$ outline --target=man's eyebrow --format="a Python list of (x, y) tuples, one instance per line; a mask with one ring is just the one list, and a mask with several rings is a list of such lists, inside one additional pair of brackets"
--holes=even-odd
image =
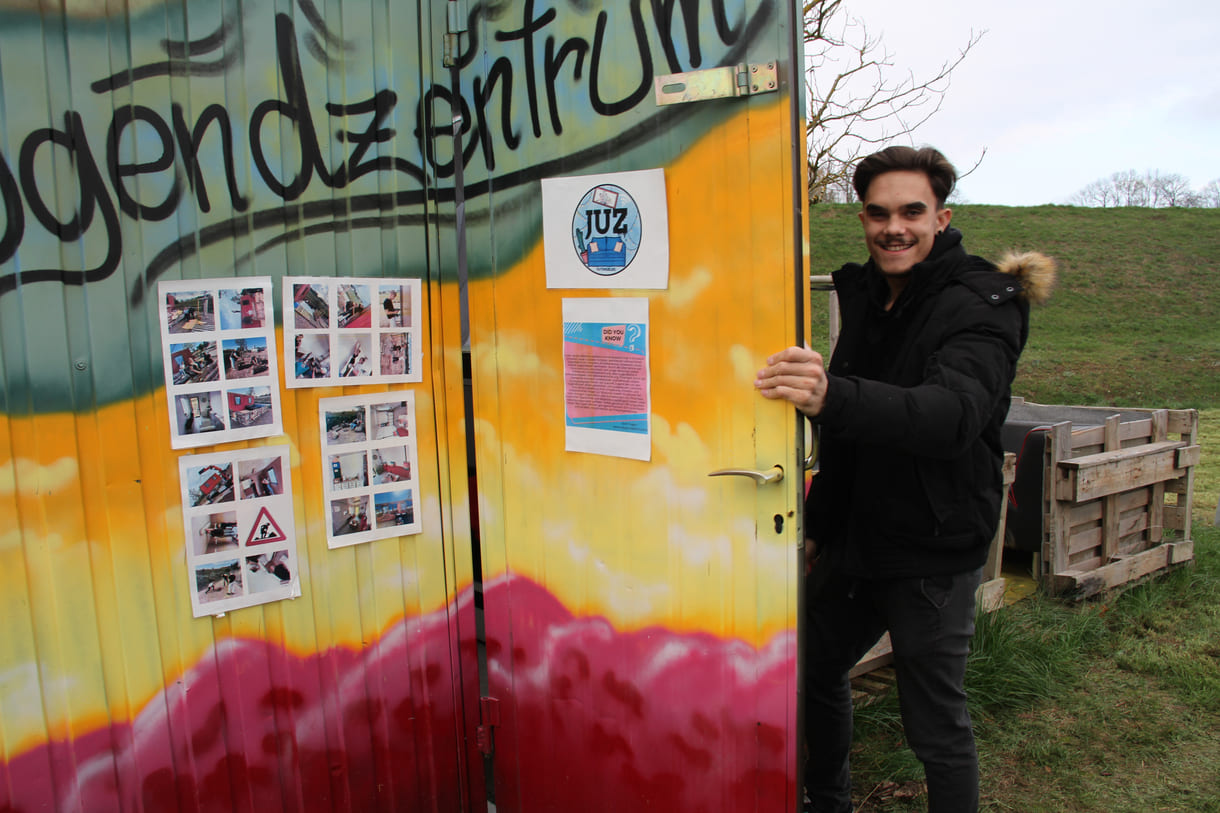
[[(902, 205), (897, 208), (904, 213), (919, 213), (926, 212), (929, 207), (924, 201), (914, 201)], [(871, 215), (879, 215), (886, 214), (890, 211), (885, 207), (875, 203), (865, 205), (865, 212)]]

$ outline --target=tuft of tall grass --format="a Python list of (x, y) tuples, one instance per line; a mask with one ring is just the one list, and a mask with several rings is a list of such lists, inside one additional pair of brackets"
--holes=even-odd
[(1023, 708), (1054, 696), (1074, 681), (1078, 673), (1081, 653), (1094, 649), (1106, 634), (1106, 625), (1096, 610), (1070, 608), (1046, 598), (1035, 596), (1018, 604), (978, 616), (966, 680), (972, 716), (982, 725), (994, 715), (1007, 710)]

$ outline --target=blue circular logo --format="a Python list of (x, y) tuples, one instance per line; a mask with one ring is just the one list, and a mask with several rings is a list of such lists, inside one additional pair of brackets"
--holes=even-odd
[(574, 249), (583, 265), (599, 276), (612, 276), (621, 272), (633, 261), (640, 246), (642, 230), (641, 218), (638, 206), (626, 190), (614, 184), (601, 184), (590, 189), (579, 202), (573, 215), (572, 232)]

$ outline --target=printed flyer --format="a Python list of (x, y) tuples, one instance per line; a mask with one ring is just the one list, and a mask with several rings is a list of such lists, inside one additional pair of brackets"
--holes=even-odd
[(669, 265), (668, 217), (664, 169), (636, 171), (543, 179), (542, 186), (545, 267), (548, 288), (595, 289), (664, 289), (668, 287)]
[(296, 544), (290, 466), (290, 446), (277, 445), (208, 454), (183, 456), (179, 460), (184, 530), (193, 614), (197, 618), (301, 595)]
[(308, 277), (284, 277), (283, 284), (285, 355), (286, 385), (291, 388), (360, 384), (422, 382), (421, 307), (421, 279)]
[(414, 395), (410, 390), (323, 399), (319, 401), (323, 469), (322, 480), (329, 547), (333, 549), (375, 540), (419, 533), (422, 527), (418, 511), (416, 424)]
[(567, 451), (593, 453), (648, 461), (651, 456), (650, 403), (650, 373), (648, 300), (643, 298), (563, 299), (565, 446)]
[(278, 368), (270, 277), (162, 281), (158, 284), (159, 312), (172, 449), (181, 449), (278, 435), (282, 434)]

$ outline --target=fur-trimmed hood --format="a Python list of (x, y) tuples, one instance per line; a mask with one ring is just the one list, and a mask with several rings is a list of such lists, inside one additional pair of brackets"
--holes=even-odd
[(1055, 260), (1043, 254), (1036, 252), (1015, 253), (1011, 252), (1000, 259), (997, 265), (998, 270), (1019, 279), (1022, 287), (1022, 297), (1032, 305), (1041, 305), (1049, 300), (1056, 280), (1057, 268)]

